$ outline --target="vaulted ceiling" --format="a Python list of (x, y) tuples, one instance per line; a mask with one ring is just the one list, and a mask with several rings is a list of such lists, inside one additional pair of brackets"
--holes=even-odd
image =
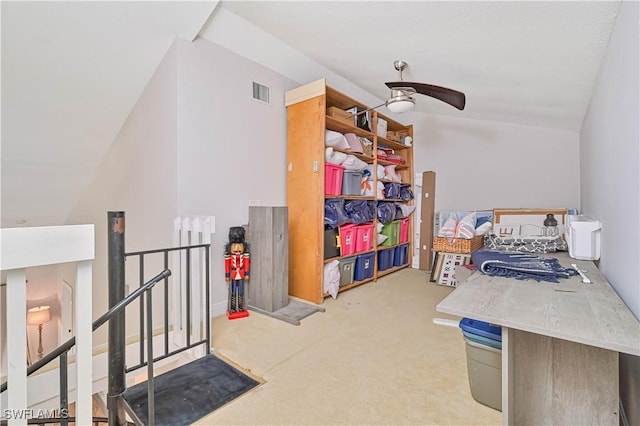
[(467, 94), (467, 107), (462, 114), (448, 105), (418, 96), (415, 111), (525, 124), (578, 131), (588, 104), (600, 64), (620, 2), (513, 1), (509, 2), (469, 1), (346, 1), (300, 2), (278, 1), (232, 1), (222, 3), (230, 10), (284, 41), (326, 67), (382, 99), (389, 98), (389, 90), (383, 83), (399, 80), (393, 64), (398, 58), (410, 64), (404, 75), (404, 80), (433, 84), (459, 90)]
[(390, 95), (384, 83), (399, 78), (392, 64), (398, 58), (410, 63), (403, 79), (454, 88), (467, 94), (467, 107), (461, 112), (439, 101), (418, 95), (415, 111), (427, 114), (452, 114), (465, 118), (498, 121), (578, 131), (588, 105), (604, 51), (621, 2), (588, 2), (382, 1), (362, 2), (269, 1), (53, 2), (2, 1), (2, 144), (1, 149), (2, 227), (62, 224), (87, 185), (98, 165), (175, 37), (190, 39), (206, 34), (212, 16), (224, 8), (291, 46), (309, 58), (382, 100)]

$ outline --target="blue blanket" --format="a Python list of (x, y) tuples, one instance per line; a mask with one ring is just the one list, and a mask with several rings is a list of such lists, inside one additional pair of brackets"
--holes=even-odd
[(566, 278), (578, 274), (575, 270), (562, 267), (557, 258), (545, 258), (530, 254), (520, 253), (499, 252), (486, 250), (479, 250), (471, 254), (473, 264), (483, 273), (487, 275), (496, 276), (512, 277), (520, 280), (531, 279), (538, 281), (559, 282), (557, 278)]

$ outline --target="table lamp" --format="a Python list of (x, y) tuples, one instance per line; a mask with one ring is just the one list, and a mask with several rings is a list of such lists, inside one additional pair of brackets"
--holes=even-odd
[(51, 320), (50, 310), (50, 306), (46, 305), (42, 305), (44, 306), (39, 306), (29, 309), (27, 315), (27, 325), (38, 325), (39, 336), (38, 359), (42, 358), (43, 354), (42, 334), (43, 324)]

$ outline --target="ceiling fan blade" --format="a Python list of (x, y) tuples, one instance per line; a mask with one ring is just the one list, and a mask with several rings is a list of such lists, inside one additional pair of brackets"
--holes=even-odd
[(429, 96), (449, 104), (460, 110), (463, 110), (465, 106), (466, 100), (465, 94), (455, 90), (433, 85), (421, 83), (402, 81), (398, 81), (394, 82), (389, 82), (385, 83), (390, 89), (403, 88), (412, 88), (418, 93)]

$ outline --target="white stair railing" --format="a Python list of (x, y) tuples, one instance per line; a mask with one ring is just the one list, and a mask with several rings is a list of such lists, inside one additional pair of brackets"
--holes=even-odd
[[(188, 266), (185, 253), (176, 251), (173, 255), (172, 268), (175, 285), (173, 289), (173, 300), (180, 301), (174, 305), (173, 316), (174, 336), (176, 345), (184, 345), (187, 340), (185, 324), (183, 323), (187, 300), (186, 289), (187, 269), (189, 267), (192, 283), (200, 283), (204, 275), (204, 271), (207, 265), (211, 260), (205, 258), (203, 252), (190, 258), (190, 262)], [(215, 216), (181, 216), (174, 219), (174, 229), (173, 242), (175, 247), (184, 247), (202, 244), (211, 244), (212, 236), (215, 232)], [(191, 312), (190, 324), (191, 326), (189, 341), (196, 341), (204, 338), (202, 327), (203, 321), (207, 320), (204, 314), (206, 310), (204, 292), (203, 288), (198, 287), (190, 294)]]
[[(29, 403), (27, 381), (26, 306), (26, 268), (76, 262), (76, 279), (74, 297), (74, 318), (92, 318), (92, 268), (95, 251), (94, 225), (67, 226), (8, 228), (0, 229), (0, 270), (7, 272), (6, 295), (6, 310), (7, 332), (7, 379), (8, 387), (1, 404), (4, 410), (0, 414), (8, 425), (26, 425), (29, 418)], [(76, 328), (76, 365), (77, 371), (75, 387), (76, 391), (76, 424), (91, 424), (92, 414), (92, 321), (78, 321)]]

